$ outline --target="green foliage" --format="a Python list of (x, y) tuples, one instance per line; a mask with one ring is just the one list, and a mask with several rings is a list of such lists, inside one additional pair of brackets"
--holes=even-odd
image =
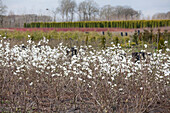
[(131, 46), (136, 46), (136, 42), (131, 42)]
[(88, 37), (87, 35), (85, 41), (86, 45), (88, 45)]
[(149, 28), (163, 27), (170, 26), (170, 20), (129, 20), (127, 21), (90, 21), (74, 22), (44, 22), (45, 23), (41, 22), (25, 23), (24, 26), (24, 28), (140, 28), (151, 27)]
[(133, 36), (133, 42), (137, 43), (135, 44), (138, 45), (138, 34), (136, 30)]
[(101, 40), (102, 47), (105, 48), (106, 40), (107, 39), (103, 36)]
[(144, 30), (143, 36), (143, 40), (144, 42), (148, 42), (149, 40), (148, 41), (150, 34), (148, 30)]
[(130, 38), (129, 36), (125, 36), (124, 39), (125, 43), (129, 43), (127, 42), (131, 39)]
[[(122, 47), (128, 48), (128, 47), (135, 46), (135, 48), (142, 48), (144, 44), (151, 45), (152, 49), (157, 48), (155, 47), (159, 46), (158, 49), (165, 49), (165, 46), (168, 47), (169, 49), (170, 43), (170, 35), (168, 31), (164, 32), (166, 33), (153, 32), (149, 31), (145, 31), (138, 36), (137, 32), (136, 31), (133, 35), (125, 36), (120, 36), (120, 34), (116, 33), (113, 34), (112, 32), (105, 32), (105, 33), (104, 37), (101, 33), (97, 32), (91, 32), (87, 33), (81, 32), (75, 31), (77, 32), (58, 32), (54, 30), (52, 31), (45, 31), (47, 32), (41, 31), (23, 31), (25, 32), (19, 31), (9, 31), (1, 30), (0, 33), (0, 37), (2, 40), (4, 36), (5, 37), (8, 39), (15, 39), (19, 40), (17, 41), (22, 40), (24, 44), (30, 38), (36, 42), (44, 37), (45, 37), (55, 45), (58, 46), (55, 44), (55, 40), (57, 42), (65, 42), (66, 44), (70, 43), (70, 39), (72, 43), (72, 45), (86, 45), (92, 45), (94, 48), (94, 46), (98, 48), (102, 47), (103, 48), (110, 46), (111, 42), (115, 42), (114, 43), (116, 46), (118, 43), (122, 45)], [(166, 45), (164, 43), (165, 40), (167, 42)], [(152, 37), (152, 41), (150, 43), (151, 38), (149, 37)], [(131, 41), (129, 46), (129, 40)], [(158, 46), (157, 43), (157, 38), (158, 40)], [(27, 36), (30, 35), (30, 37)]]
[(113, 36), (113, 41), (117, 47), (118, 42), (119, 44), (119, 40), (118, 36), (114, 37)]
[(165, 49), (164, 39), (161, 37), (158, 44), (158, 50), (161, 49), (165, 50), (163, 49)]

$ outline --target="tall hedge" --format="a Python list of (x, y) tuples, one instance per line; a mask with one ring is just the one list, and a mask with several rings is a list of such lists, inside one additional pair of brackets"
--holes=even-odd
[(152, 28), (159, 27), (163, 27), (170, 26), (170, 20), (130, 20), (126, 21), (89, 21), (73, 22), (41, 22), (25, 23), (24, 26), (26, 28), (143, 28), (148, 27)]

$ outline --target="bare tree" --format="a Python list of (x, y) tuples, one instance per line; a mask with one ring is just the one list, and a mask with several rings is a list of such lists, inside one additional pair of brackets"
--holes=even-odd
[(88, 16), (88, 20), (91, 21), (92, 14), (93, 15), (94, 15), (98, 12), (98, 8), (97, 5), (98, 7), (97, 3), (92, 0), (88, 0), (87, 3), (87, 10)]
[(74, 15), (74, 14), (76, 10), (77, 5), (75, 1), (72, 1), (70, 4), (70, 8), (69, 12), (71, 16), (71, 21), (73, 21)]
[(60, 6), (58, 7), (59, 11), (60, 12), (62, 16), (62, 20), (64, 21), (65, 11), (66, 10), (65, 7), (66, 7), (65, 4), (65, 0), (63, 0), (60, 2)]
[(166, 12), (168, 13), (157, 13), (152, 16), (152, 19), (170, 19), (170, 12)]
[(170, 10), (168, 13), (167, 11), (167, 17), (166, 15), (167, 18), (165, 19), (170, 19)]
[(53, 16), (53, 20), (55, 23), (56, 19), (56, 16), (59, 11), (59, 8), (54, 9), (56, 10), (51, 10), (47, 8), (46, 10), (51, 12)]
[(124, 15), (124, 18), (127, 20), (131, 19), (129, 20), (133, 19), (132, 20), (139, 15), (138, 12), (139, 11), (137, 11), (132, 8), (128, 6), (127, 6), (123, 8), (122, 15)]
[(8, 15), (9, 19), (9, 21), (8, 25), (6, 25), (4, 26), (11, 27), (15, 26), (15, 13), (12, 11), (10, 11)]
[(93, 16), (94, 18), (98, 13), (99, 11), (98, 4), (92, 0), (87, 0), (82, 2), (81, 2), (78, 7), (78, 13), (80, 22), (81, 21), (91, 21)]
[(3, 5), (2, 0), (0, 0), (0, 26), (3, 27), (3, 21), (4, 15), (7, 11), (6, 8), (7, 10), (7, 6)]
[(122, 6), (118, 6), (115, 8), (115, 12), (117, 19), (121, 19), (122, 18), (122, 14), (124, 7)]
[(78, 13), (80, 22), (81, 21), (85, 21), (87, 16), (86, 6), (87, 6), (85, 1), (84, 1), (80, 3), (78, 7)]
[(106, 5), (102, 7), (100, 11), (100, 19), (103, 20), (108, 20), (106, 21), (112, 20), (115, 12), (114, 11), (114, 7), (110, 5)]
[(141, 14), (141, 11), (137, 11), (132, 8), (128, 6), (116, 6), (113, 11), (114, 16), (113, 14), (114, 18), (115, 17), (114, 19), (119, 20), (130, 20), (139, 19)]
[(69, 20), (73, 21), (73, 18), (76, 6), (77, 6), (75, 1), (73, 0), (61, 0), (60, 5), (58, 8), (60, 13), (61, 13), (63, 21), (69, 21)]

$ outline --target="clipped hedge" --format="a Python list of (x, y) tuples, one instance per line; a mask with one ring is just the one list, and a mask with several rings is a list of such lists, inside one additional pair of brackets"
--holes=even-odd
[(148, 27), (152, 28), (161, 27), (165, 27), (170, 26), (170, 20), (131, 20), (127, 21), (89, 21), (73, 22), (41, 22), (25, 23), (24, 26), (26, 28), (144, 28)]

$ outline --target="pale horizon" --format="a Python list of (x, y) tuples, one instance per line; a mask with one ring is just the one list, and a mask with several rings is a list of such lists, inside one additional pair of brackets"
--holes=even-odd
[[(170, 0), (142, 0), (138, 1), (134, 0), (118, 0), (120, 1), (114, 0), (93, 0), (101, 7), (105, 5), (120, 6), (129, 6), (136, 10), (141, 11), (144, 16), (144, 17), (148, 17), (148, 16), (152, 17), (154, 14), (159, 13), (166, 13), (170, 10), (169, 3), (170, 5)], [(59, 6), (60, 0), (2, 0), (3, 4), (7, 6), (7, 13), (8, 15), (10, 11), (13, 11), (15, 15), (16, 14), (48, 14), (47, 10), (46, 12), (46, 8), (47, 8), (51, 10), (57, 9), (55, 8)], [(78, 4), (84, 0), (75, 0), (77, 4)]]

